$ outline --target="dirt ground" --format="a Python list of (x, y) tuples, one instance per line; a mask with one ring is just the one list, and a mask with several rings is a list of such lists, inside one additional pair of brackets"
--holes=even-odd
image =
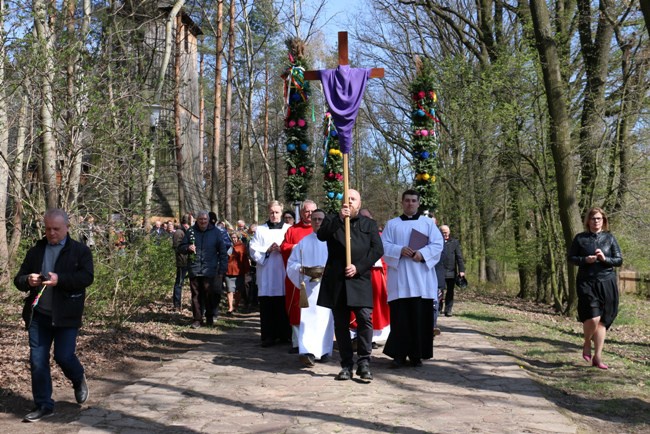
[(173, 312), (164, 304), (156, 304), (144, 309), (140, 316), (120, 329), (107, 329), (100, 325), (86, 322), (82, 328), (78, 342), (77, 353), (86, 370), (90, 389), (90, 400), (81, 407), (75, 402), (72, 387), (59, 368), (52, 362), (54, 397), (56, 402), (55, 415), (47, 424), (22, 423), (22, 418), (33, 408), (28, 358), (27, 333), (19, 316), (19, 311), (7, 305), (3, 309), (5, 314), (0, 320), (0, 365), (4, 368), (0, 384), (0, 432), (16, 434), (41, 432), (56, 433), (70, 432), (66, 424), (78, 417), (80, 410), (100, 401), (122, 387), (133, 383), (163, 363), (215, 337), (218, 332), (214, 329), (191, 333), (191, 337), (202, 336), (200, 340), (189, 338), (188, 327), (192, 315), (187, 309), (181, 313)]
[[(79, 417), (80, 410), (90, 407), (119, 389), (137, 381), (162, 364), (205, 342), (217, 339), (227, 339), (228, 333), (219, 334), (223, 328), (191, 330), (188, 326), (192, 320), (189, 309), (179, 313), (171, 310), (168, 302), (157, 303), (143, 308), (137, 317), (128, 322), (121, 328), (108, 328), (103, 324), (86, 322), (82, 328), (78, 343), (78, 354), (86, 369), (90, 387), (90, 400), (83, 407), (75, 403), (71, 385), (54, 362), (52, 367), (56, 416), (42, 424), (23, 423), (21, 418), (32, 409), (30, 378), (28, 359), (27, 334), (23, 327), (18, 306), (3, 301), (0, 318), (0, 365), (4, 368), (0, 381), (0, 432), (16, 434), (31, 433), (69, 433), (67, 423)], [(565, 402), (571, 399), (556, 391), (549, 395), (579, 427), (579, 433), (595, 433), (620, 432), (625, 421), (608, 421), (588, 416), (590, 412), (570, 410), (577, 403)], [(548, 313), (537, 312), (542, 316)], [(639, 432), (633, 429), (628, 432)]]

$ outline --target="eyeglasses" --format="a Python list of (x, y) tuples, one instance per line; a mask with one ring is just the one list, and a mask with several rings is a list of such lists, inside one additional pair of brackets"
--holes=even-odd
[(604, 219), (601, 217), (591, 217), (591, 220), (594, 221), (600, 221)]

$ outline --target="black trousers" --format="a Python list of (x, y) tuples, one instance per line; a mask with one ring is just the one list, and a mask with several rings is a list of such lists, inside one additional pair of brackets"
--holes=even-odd
[(190, 285), (192, 300), (192, 304), (193, 320), (196, 321), (202, 322), (203, 313), (204, 309), (206, 314), (206, 319), (211, 320), (213, 319), (214, 312), (217, 306), (214, 290), (214, 277), (198, 276), (190, 278)]
[(346, 367), (352, 369), (354, 362), (352, 345), (352, 341), (350, 335), (350, 312), (354, 312), (356, 317), (357, 325), (357, 366), (370, 363), (370, 357), (372, 349), (372, 338), (373, 334), (372, 321), (372, 308), (347, 306), (346, 296), (342, 296), (333, 310), (333, 314), (335, 335), (341, 360), (341, 367)]
[(391, 321), (391, 330), (385, 346), (383, 352), (390, 357), (403, 362), (407, 357), (412, 361), (418, 361), (422, 359), (429, 359), (433, 357), (433, 330), (432, 326), (434, 315), (433, 300), (419, 297), (412, 297), (393, 300), (389, 302)]
[(291, 330), (287, 313), (285, 307), (285, 296), (260, 296), (259, 299), (261, 341), (274, 341), (278, 340), (284, 342), (291, 342)]
[(444, 300), (444, 306), (441, 302), (440, 310), (446, 314), (451, 314), (454, 302), (455, 278), (445, 278), (446, 288)]

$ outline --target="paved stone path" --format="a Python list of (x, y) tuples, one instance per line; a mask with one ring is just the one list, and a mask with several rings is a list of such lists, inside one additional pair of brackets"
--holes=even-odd
[(288, 346), (265, 348), (259, 347), (258, 319), (255, 314), (237, 316), (238, 328), (224, 330), (213, 343), (204, 344), (172, 361), (165, 363), (145, 377), (86, 409), (70, 428), (83, 434), (98, 433), (331, 433), (433, 433), (576, 433), (576, 426), (542, 395), (538, 387), (512, 358), (495, 349), (478, 333), (468, 328), (456, 317), (440, 319), (443, 334), (436, 338), (433, 360), (425, 361), (421, 368), (388, 369), (390, 360), (378, 350), (373, 351), (372, 368), (375, 380), (368, 384), (356, 379), (342, 382), (333, 379), (339, 369), (337, 352), (331, 362), (303, 369), (296, 355), (287, 354)]

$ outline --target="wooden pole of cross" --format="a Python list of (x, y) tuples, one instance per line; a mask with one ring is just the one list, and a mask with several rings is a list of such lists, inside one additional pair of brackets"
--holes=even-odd
[[(338, 32), (338, 61), (339, 65), (349, 65), (348, 46), (348, 32)], [(349, 186), (349, 164), (348, 153), (343, 153), (343, 172), (344, 192), (343, 203), (349, 203), (349, 198), (348, 194)], [(349, 218), (345, 218), (345, 225), (346, 251), (346, 263), (349, 267), (351, 263), (350, 226)], [(313, 70), (311, 71), (305, 71), (304, 76), (305, 80), (320, 80), (320, 70)], [(384, 78), (384, 68), (372, 68), (370, 72), (369, 78)]]

